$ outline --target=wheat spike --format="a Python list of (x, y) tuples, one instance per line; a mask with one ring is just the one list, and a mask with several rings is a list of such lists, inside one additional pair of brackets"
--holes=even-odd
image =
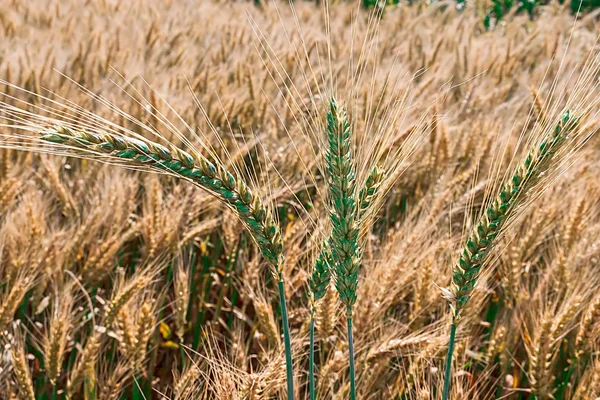
[(351, 130), (345, 110), (332, 98), (327, 116), (327, 132), (329, 147), (326, 155), (330, 193), (331, 210), (330, 215), (333, 227), (330, 239), (330, 244), (335, 271), (335, 284), (342, 302), (346, 306), (350, 317), (352, 307), (356, 301), (356, 293), (358, 282), (358, 271), (362, 255), (361, 247), (358, 242), (359, 230), (356, 220), (358, 215), (357, 210), (355, 187), (355, 167), (352, 159), (351, 142)]
[(187, 270), (180, 266), (179, 265), (175, 272), (174, 286), (175, 296), (175, 301), (174, 303), (176, 319), (175, 326), (176, 324), (176, 333), (180, 340), (183, 340), (185, 335), (187, 320), (187, 315), (190, 298), (190, 278)]
[(35, 400), (35, 395), (28, 362), (23, 348), (21, 344), (12, 347), (10, 352), (13, 370), (18, 386), (21, 397), (27, 400)]
[(254, 194), (244, 181), (236, 177), (219, 164), (215, 165), (207, 159), (199, 156), (195, 157), (180, 149), (173, 147), (169, 149), (155, 142), (110, 134), (101, 135), (89, 132), (73, 130), (63, 126), (55, 126), (42, 132), (42, 139), (49, 142), (66, 145), (73, 149), (90, 153), (98, 152), (129, 163), (146, 165), (165, 172), (177, 175), (192, 182), (210, 192), (234, 210), (247, 227), (260, 249), (263, 255), (273, 267), (276, 274), (281, 273), (282, 261), (282, 243), (280, 230), (271, 213), (267, 210), (258, 196)]
[(324, 243), (323, 248), (316, 260), (313, 267), (313, 271), (309, 279), (309, 287), (311, 299), (311, 309), (314, 311), (316, 307), (316, 303), (324, 297), (331, 281), (330, 258), (331, 256), (326, 243)]
[(554, 155), (563, 144), (568, 136), (576, 128), (576, 120), (568, 110), (563, 116), (550, 135), (545, 138), (540, 145), (530, 151), (522, 162), (516, 169), (508, 183), (502, 188), (499, 195), (479, 220), (466, 242), (464, 248), (454, 269), (452, 280), (453, 284), (452, 303), (453, 315), (457, 319), (461, 311), (466, 305), (476, 284), (482, 266), (504, 224), (513, 212), (519, 201), (535, 182), (542, 173), (547, 170)]
[(82, 351), (79, 355), (74, 367), (72, 369), (67, 384), (67, 398), (72, 398), (78, 391), (88, 371), (94, 370), (96, 362), (98, 358), (101, 341), (101, 336), (99, 332), (94, 331), (89, 337)]
[(70, 296), (67, 294), (63, 296), (63, 300), (59, 310), (55, 312), (50, 322), (49, 334), (45, 339), (44, 347), (45, 365), (48, 378), (52, 385), (56, 385), (61, 369), (63, 358), (67, 345), (68, 336), (71, 330), (71, 322), (70, 318), (71, 312)]

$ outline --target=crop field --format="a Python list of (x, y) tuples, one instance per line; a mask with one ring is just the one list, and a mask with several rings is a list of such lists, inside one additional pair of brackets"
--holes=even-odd
[(0, 400), (107, 400), (428, 399), (591, 400), (600, 398), (600, 142), (596, 132), (600, 127), (600, 23), (592, 2), (576, 3), (587, 9), (576, 17), (574, 4), (488, 1), (396, 2), (343, 1), (115, 0), (4, 0), (0, 2)]

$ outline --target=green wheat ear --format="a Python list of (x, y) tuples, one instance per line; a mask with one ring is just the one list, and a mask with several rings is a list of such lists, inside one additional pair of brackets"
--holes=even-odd
[(549, 168), (551, 159), (560, 148), (568, 136), (577, 127), (577, 119), (572, 116), (570, 111), (566, 111), (550, 135), (537, 147), (531, 150), (514, 172), (511, 178), (502, 188), (496, 199), (479, 220), (466, 242), (453, 271), (451, 304), (454, 317), (458, 318), (461, 311), (467, 305), (481, 272), (481, 268), (494, 244), (495, 239), (521, 199), (525, 197), (528, 191), (542, 174)]
[[(323, 247), (315, 262), (311, 276), (309, 279), (309, 293), (311, 305), (309, 336), (309, 390), (310, 400), (316, 400), (314, 374), (314, 316), (318, 301), (324, 297), (330, 284), (332, 271), (332, 265), (338, 265), (333, 262), (332, 255), (329, 245), (334, 240), (332, 236), (324, 242)], [(354, 216), (356, 225), (360, 226), (374, 202), (378, 190), (382, 183), (385, 176), (383, 169), (375, 166), (370, 172), (358, 196), (358, 207), (348, 207), (348, 212), (354, 208), (356, 214)], [(351, 321), (352, 307), (347, 304), (349, 303), (346, 299), (347, 312), (349, 327), (349, 342), (352, 337), (351, 330)], [(349, 133), (349, 128), (347, 122), (341, 124), (342, 131), (346, 129)], [(329, 134), (329, 139), (335, 140), (335, 132), (328, 130)], [(351, 396), (355, 396), (354, 380), (352, 380)], [(327, 169), (329, 172), (334, 171), (340, 171), (335, 167)], [(331, 127), (335, 126), (335, 119), (332, 117), (332, 122)], [(345, 148), (341, 151), (345, 151), (349, 155), (349, 148)], [(350, 278), (358, 281), (358, 276), (356, 275)], [(353, 364), (353, 352), (350, 352), (351, 361)], [(356, 299), (356, 287), (354, 287), (354, 299)], [(345, 140), (349, 143), (349, 134)], [(351, 375), (353, 378), (354, 372), (352, 367)], [(352, 172), (352, 167), (347, 170)], [(352, 191), (348, 189), (348, 195)], [(337, 116), (341, 115), (338, 110)], [(339, 148), (344, 147), (345, 145), (337, 147)], [(336, 159), (333, 155), (331, 159)], [(335, 103), (333, 106), (336, 109)], [(341, 193), (340, 191), (334, 193)]]
[(331, 279), (330, 260), (330, 252), (326, 244), (324, 244), (322, 249), (315, 262), (312, 274), (309, 279), (309, 288), (311, 296), (312, 307), (314, 308), (314, 303), (323, 298), (325, 295), (330, 284)]
[(353, 337), (352, 332), (352, 323), (353, 307), (357, 298), (358, 274), (362, 256), (362, 250), (358, 242), (360, 230), (357, 221), (359, 213), (359, 205), (357, 201), (355, 170), (351, 148), (351, 131), (346, 112), (332, 98), (327, 116), (327, 136), (329, 147), (326, 156), (330, 201), (330, 216), (332, 224), (332, 231), (329, 241), (335, 275), (335, 286), (339, 294), (340, 299), (346, 307), (350, 379), (350, 396), (352, 400), (356, 398)]
[(169, 148), (148, 140), (141, 140), (119, 135), (93, 133), (80, 130), (75, 130), (62, 126), (56, 126), (40, 132), (42, 140), (58, 144), (64, 144), (77, 151), (89, 154), (101, 153), (127, 164), (146, 165), (160, 171), (166, 172), (188, 180), (214, 195), (237, 214), (248, 230), (263, 256), (273, 268), (272, 272), (277, 280), (283, 328), (287, 377), (288, 399), (294, 400), (292, 353), (283, 274), (283, 248), (280, 228), (273, 215), (264, 205), (260, 197), (254, 193), (244, 181), (231, 173), (221, 164), (214, 164), (206, 158), (199, 155), (193, 156), (182, 150), (173, 146)]
[(578, 119), (572, 116), (570, 111), (566, 111), (553, 130), (543, 141), (540, 145), (531, 149), (521, 163), (515, 170), (511, 178), (502, 188), (499, 194), (477, 223), (468, 238), (453, 270), (451, 290), (444, 289), (445, 297), (449, 300), (452, 311), (452, 320), (444, 380), (443, 394), (442, 399), (447, 400), (449, 395), (451, 369), (456, 330), (461, 311), (466, 307), (481, 273), (481, 269), (506, 221), (511, 217), (520, 201), (524, 198), (542, 174), (550, 167), (552, 158), (565, 142), (567, 138), (578, 126)]
[(371, 170), (359, 194), (358, 220), (362, 221), (372, 206), (378, 191), (385, 177), (385, 173), (384, 169), (378, 166), (374, 166)]
[(351, 147), (351, 131), (345, 110), (332, 98), (327, 116), (327, 133), (329, 148), (326, 155), (331, 207), (330, 216), (332, 223), (332, 231), (329, 244), (334, 262), (335, 278), (335, 285), (342, 302), (347, 308), (347, 312), (351, 315), (352, 307), (355, 303), (358, 280), (358, 271), (362, 256), (362, 252), (358, 242), (359, 230), (357, 223), (357, 212), (355, 168)]
[(176, 147), (168, 148), (152, 141), (108, 134), (101, 135), (84, 131), (79, 131), (61, 126), (56, 126), (42, 132), (42, 140), (58, 144), (64, 144), (88, 152), (92, 151), (101, 153), (126, 162), (148, 165), (159, 170), (171, 173), (191, 181), (214, 195), (234, 210), (248, 229), (263, 255), (272, 266), (276, 275), (280, 276), (282, 265), (282, 252), (283, 248), (280, 230), (273, 216), (263, 204), (259, 196), (254, 193), (242, 179), (236, 177), (219, 164), (215, 164), (203, 157), (191, 155)]

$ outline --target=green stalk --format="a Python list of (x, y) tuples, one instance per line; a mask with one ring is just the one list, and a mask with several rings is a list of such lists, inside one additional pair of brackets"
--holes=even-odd
[(280, 274), (278, 278), (278, 285), (280, 300), (280, 304), (282, 319), (282, 324), (284, 337), (284, 341), (286, 364), (287, 382), (288, 400), (294, 400), (294, 391), (293, 372), (292, 357), (291, 342), (289, 328), (288, 316), (286, 302), (284, 282), (282, 275)]
[(350, 383), (350, 396), (351, 400), (356, 400), (355, 374), (354, 346), (353, 340), (352, 317), (352, 307), (348, 305), (347, 310), (347, 324), (348, 346), (349, 355)]
[(136, 373), (134, 377), (134, 381), (132, 387), (132, 400), (141, 400), (145, 397), (142, 393), (142, 388), (143, 384), (140, 381), (141, 374), (140, 373)]
[(314, 309), (312, 309), (310, 318), (309, 341), (310, 342), (309, 346), (309, 386), (310, 400), (315, 400), (315, 393), (314, 370), (314, 336), (315, 330)]
[(456, 324), (454, 319), (451, 325), (450, 337), (447, 355), (446, 360), (446, 366), (444, 380), (443, 395), (442, 400), (448, 400), (450, 384), (451, 374), (452, 361), (455, 342)]
[[(232, 288), (232, 293), (230, 297), (231, 305), (231, 310), (228, 321), (227, 325), (230, 330), (233, 326), (235, 312), (234, 311), (239, 295), (239, 292), (234, 285)], [(244, 249), (246, 244), (246, 239), (243, 231), (238, 245), (238, 250), (235, 255), (235, 258), (233, 262), (234, 267), (238, 264), (239, 256), (240, 258), (241, 249)], [(229, 285), (232, 286), (232, 284), (230, 281)]]

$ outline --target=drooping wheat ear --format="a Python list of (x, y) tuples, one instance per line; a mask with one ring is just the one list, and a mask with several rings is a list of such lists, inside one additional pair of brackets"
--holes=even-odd
[(518, 203), (541, 175), (547, 170), (554, 155), (564, 143), (566, 138), (577, 126), (576, 120), (568, 110), (562, 117), (550, 135), (545, 138), (539, 146), (531, 150), (514, 172), (510, 180), (503, 187), (493, 203), (482, 216), (469, 236), (454, 268), (452, 280), (453, 284), (453, 292), (452, 305), (453, 317), (457, 319), (461, 311), (467, 304), (480, 274), (481, 268), (505, 222), (509, 219)]
[(415, 336), (399, 339), (391, 339), (386, 341), (379, 346), (370, 351), (367, 356), (367, 360), (369, 363), (373, 363), (377, 361), (397, 355), (401, 350), (408, 349), (413, 349), (420, 347), (424, 347), (432, 343), (432, 339), (427, 335), (422, 335), (420, 336)]
[(20, 393), (23, 399), (30, 400), (35, 400), (35, 395), (30, 371), (24, 349), (22, 344), (17, 344), (16, 346), (12, 347), (10, 352), (13, 371), (15, 376)]
[(264, 256), (274, 268), (276, 273), (280, 273), (282, 262), (282, 244), (280, 230), (273, 216), (266, 208), (259, 197), (253, 193), (243, 180), (236, 177), (219, 164), (215, 164), (200, 155), (193, 156), (177, 147), (168, 148), (155, 142), (110, 134), (100, 134), (75, 130), (62, 126), (55, 126), (41, 132), (43, 140), (54, 143), (67, 145), (71, 149), (79, 150), (85, 153), (102, 153), (116, 159), (134, 164), (143, 164), (178, 176), (191, 181), (197, 185), (213, 194), (235, 211), (249, 230)]
[(263, 256), (271, 265), (278, 284), (288, 376), (288, 399), (294, 400), (291, 343), (283, 278), (283, 247), (280, 229), (273, 215), (265, 206), (261, 200), (242, 179), (237, 178), (219, 163), (215, 164), (198, 154), (193, 155), (173, 146), (169, 148), (148, 140), (142, 140), (107, 133), (101, 134), (75, 130), (62, 126), (55, 126), (40, 132), (43, 140), (57, 144), (64, 144), (71, 150), (90, 155), (100, 153), (122, 162), (148, 166), (160, 171), (172, 174), (188, 180), (214, 195), (233, 210), (244, 224), (257, 244)]
[(354, 368), (354, 352), (352, 330), (352, 321), (353, 307), (357, 298), (358, 274), (362, 256), (362, 250), (358, 242), (360, 230), (357, 222), (359, 206), (356, 201), (357, 197), (355, 181), (355, 166), (351, 149), (351, 130), (345, 110), (332, 98), (327, 116), (327, 135), (329, 146), (326, 156), (329, 190), (331, 206), (330, 216), (332, 223), (332, 231), (329, 241), (335, 273), (335, 285), (342, 302), (346, 307), (347, 326), (350, 368), (350, 399), (356, 399)]
[(567, 137), (577, 128), (577, 118), (573, 117), (570, 111), (566, 111), (551, 133), (545, 137), (539, 146), (533, 148), (515, 170), (510, 180), (502, 188), (498, 196), (493, 203), (482, 216), (469, 236), (454, 268), (452, 279), (452, 291), (445, 292), (445, 297), (449, 300), (452, 311), (452, 320), (444, 381), (444, 386), (442, 399), (447, 400), (449, 393), (450, 376), (456, 328), (462, 309), (467, 305), (481, 272), (481, 268), (505, 223), (511, 216), (519, 202), (540, 177), (550, 166), (552, 158), (565, 142)]

